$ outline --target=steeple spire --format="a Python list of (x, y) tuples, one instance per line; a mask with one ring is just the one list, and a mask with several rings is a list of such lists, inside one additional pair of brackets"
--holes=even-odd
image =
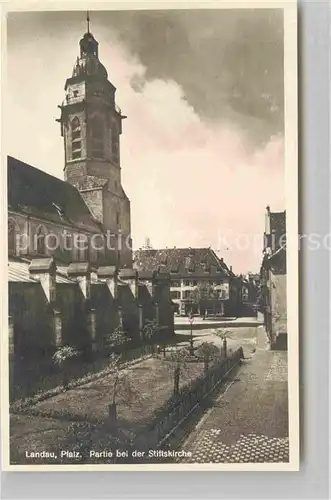
[(86, 15), (87, 27), (87, 33), (90, 33), (90, 21), (89, 12), (88, 10)]

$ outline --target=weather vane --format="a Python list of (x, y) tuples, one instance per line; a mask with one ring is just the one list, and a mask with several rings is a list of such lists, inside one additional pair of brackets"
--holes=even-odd
[(87, 11), (87, 17), (86, 15), (87, 25), (87, 32), (90, 33), (90, 22), (89, 11)]

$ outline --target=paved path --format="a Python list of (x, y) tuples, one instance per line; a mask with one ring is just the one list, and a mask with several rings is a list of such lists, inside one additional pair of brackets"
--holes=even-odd
[[(257, 327), (253, 325), (248, 327), (227, 327), (220, 330), (227, 332), (228, 340), (227, 339), (228, 349), (236, 350), (240, 347), (243, 347), (244, 355), (250, 357), (253, 351), (255, 353), (256, 345), (256, 341)], [(215, 333), (218, 328), (215, 327), (202, 329), (197, 331), (193, 331), (194, 346), (197, 346), (203, 342), (211, 342), (220, 348), (223, 346), (223, 339)], [(186, 330), (180, 330), (175, 332), (179, 339), (181, 340), (176, 343), (178, 346), (183, 345), (183, 346), (188, 344), (190, 337), (190, 331)]]
[[(234, 327), (243, 327), (258, 326), (262, 324), (261, 318), (251, 317), (225, 318), (213, 319), (208, 318), (207, 316), (205, 320), (199, 317), (194, 317), (194, 320), (192, 324), (192, 329), (195, 330), (211, 328)], [(175, 330), (190, 330), (191, 326), (188, 317), (175, 316)]]
[(203, 463), (209, 462), (222, 463), (287, 462), (289, 458), (288, 431), (287, 358), (287, 353), (283, 351), (269, 351), (262, 328), (258, 328), (256, 351), (244, 362), (235, 379), (229, 382), (213, 405), (201, 419), (191, 433), (181, 448), (192, 453), (192, 457), (183, 461)]

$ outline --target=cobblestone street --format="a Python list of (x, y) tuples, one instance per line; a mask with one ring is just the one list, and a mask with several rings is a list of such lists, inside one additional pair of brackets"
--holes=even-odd
[(182, 449), (192, 452), (192, 457), (182, 461), (194, 463), (242, 463), (289, 462), (288, 421), (287, 355), (286, 351), (270, 351), (262, 328), (257, 328), (256, 348), (249, 357), (246, 350), (244, 363), (233, 379), (225, 386), (210, 408), (202, 417), (184, 443)]

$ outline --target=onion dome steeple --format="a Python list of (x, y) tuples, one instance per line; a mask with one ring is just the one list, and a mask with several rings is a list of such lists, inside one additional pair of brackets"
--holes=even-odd
[(96, 76), (107, 79), (108, 75), (105, 68), (99, 60), (98, 55), (98, 42), (90, 31), (89, 26), (90, 21), (88, 12), (87, 14), (87, 31), (79, 42), (80, 46), (80, 57), (77, 59), (73, 69), (73, 73), (72, 76), (75, 77), (83, 75)]

